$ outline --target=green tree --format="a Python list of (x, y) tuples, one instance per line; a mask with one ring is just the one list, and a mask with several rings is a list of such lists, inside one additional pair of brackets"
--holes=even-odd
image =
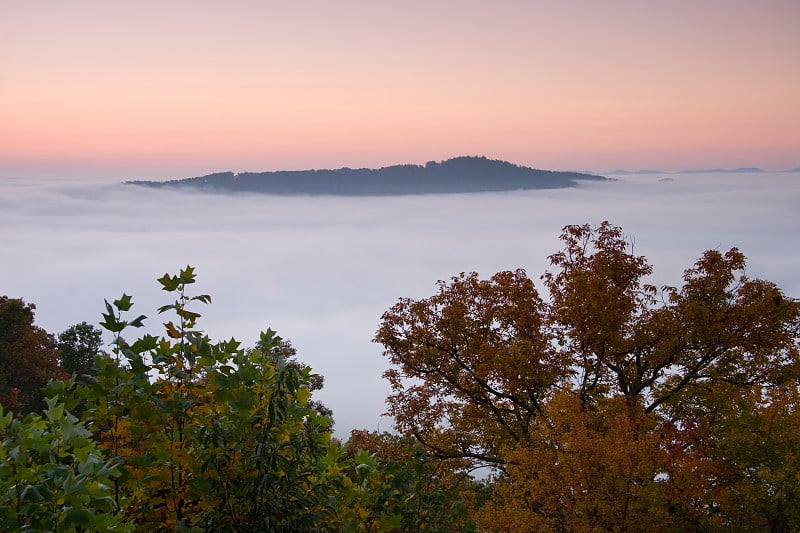
[[(274, 347), (269, 350), (268, 355), (277, 359), (283, 359), (288, 366), (291, 366), (299, 370), (305, 369), (308, 365), (297, 359), (297, 351), (289, 339), (281, 339)], [(308, 402), (309, 407), (314, 409), (320, 414), (328, 418), (330, 431), (332, 430), (334, 422), (333, 411), (321, 402), (313, 399)], [(324, 386), (324, 376), (315, 373), (310, 375), (309, 388), (312, 393), (316, 391), (321, 390)]]
[(128, 321), (122, 316), (132, 308), (132, 298), (126, 295), (107, 305), (102, 325), (117, 336), (113, 349), (115, 358), (98, 358), (96, 378), (76, 391), (75, 401), (86, 401), (85, 418), (108, 456), (123, 462), (123, 475), (113, 481), (119, 505), (124, 508), (125, 517), (142, 529), (154, 531), (184, 529), (235, 531), (308, 531), (323, 527), (333, 516), (330, 490), (323, 461), (330, 441), (329, 421), (309, 406), (312, 376), (309, 368), (288, 364), (277, 351), (282, 340), (271, 331), (262, 334), (257, 348), (244, 351), (235, 340), (215, 342), (195, 327), (201, 314), (191, 309), (191, 304), (210, 303), (209, 295), (188, 296), (186, 288), (195, 282), (194, 268), (188, 267), (175, 276), (164, 275), (159, 281), (163, 289), (176, 297), (173, 303), (160, 307), (159, 312), (175, 312), (176, 320), (166, 322), (164, 337), (145, 335), (130, 343), (123, 338), (128, 328), (143, 325), (144, 315)]
[(19, 416), (32, 412), (42, 412), (45, 407), (43, 388), (50, 379), (64, 379), (67, 375), (58, 365), (58, 353), (54, 346), (53, 336), (34, 324), (34, 304), (27, 304), (22, 300), (0, 296), (0, 404), (8, 411), (13, 411)]
[[(793, 404), (756, 391), (795, 390), (798, 386), (798, 346), (800, 305), (771, 282), (746, 277), (744, 255), (735, 248), (725, 253), (708, 251), (684, 273), (683, 286), (656, 288), (643, 281), (653, 270), (644, 257), (633, 255), (621, 229), (604, 222), (599, 226), (568, 226), (562, 231), (563, 250), (549, 257), (554, 270), (542, 276), (548, 296), (542, 297), (524, 271), (499, 272), (487, 281), (468, 273), (440, 283), (437, 295), (421, 300), (402, 299), (385, 314), (376, 336), (393, 366), (386, 374), (394, 391), (387, 401), (399, 431), (416, 437), (435, 456), (472, 465), (489, 464), (499, 471), (494, 498), (481, 515), (485, 527), (512, 531), (553, 530), (639, 530), (654, 523), (667, 530), (682, 530), (708, 523), (726, 527), (735, 523), (733, 509), (722, 519), (722, 493), (728, 501), (760, 501), (777, 531), (800, 527), (784, 510), (791, 501), (798, 481), (786, 465), (795, 465), (789, 450), (790, 435), (771, 441), (772, 465), (782, 473), (766, 476), (783, 482), (780, 499), (774, 489), (754, 482), (734, 484), (735, 490), (725, 492), (715, 480), (736, 454), (751, 458), (760, 456), (744, 450), (760, 440), (741, 439), (742, 432), (763, 432), (765, 419), (779, 412), (796, 417)], [(736, 424), (745, 405), (756, 414), (747, 430)], [(752, 479), (752, 464), (735, 468), (731, 478)], [(716, 466), (702, 479), (692, 479), (700, 464)], [(713, 510), (717, 517), (703, 521)]]
[(454, 474), (452, 469), (442, 468), (441, 461), (432, 456), (412, 437), (354, 429), (345, 445), (339, 464), (344, 467), (347, 481), (339, 492), (339, 516), (343, 531), (357, 531), (382, 532), (397, 531), (464, 532), (475, 531), (475, 524), (468, 515), (467, 504), (474, 498), (479, 486), (469, 476)]
[(102, 331), (84, 321), (69, 328), (58, 335), (56, 346), (59, 352), (59, 359), (61, 367), (69, 374), (75, 374), (80, 382), (93, 373), (93, 368), (96, 358), (103, 354), (102, 348), (103, 344)]

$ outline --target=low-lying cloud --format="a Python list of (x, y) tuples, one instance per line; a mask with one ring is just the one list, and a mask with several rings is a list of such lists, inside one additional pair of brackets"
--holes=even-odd
[(609, 221), (624, 228), (638, 254), (646, 255), (655, 268), (651, 283), (680, 285), (682, 272), (706, 250), (738, 247), (749, 257), (748, 275), (773, 280), (791, 296), (800, 296), (797, 252), (800, 248), (800, 176), (786, 173), (749, 175), (674, 175), (671, 181), (661, 181), (659, 176), (631, 176), (614, 183), (587, 183), (576, 189), (477, 194), (367, 198), (214, 195), (118, 185), (16, 180), (0, 180), (0, 293), (37, 304), (37, 323), (54, 334), (80, 321), (98, 322), (105, 298), (111, 300), (125, 292), (133, 295), (136, 314), (146, 314), (152, 332), (164, 321), (154, 310), (167, 302), (155, 279), (190, 264), (197, 268), (198, 282), (193, 291), (212, 294), (214, 304), (206, 308), (200, 325), (215, 339), (235, 337), (248, 345), (254, 344), (260, 331), (270, 327), (297, 346), (299, 357), (327, 379), (319, 398), (334, 409), (338, 434), (345, 437), (351, 428), (390, 429), (392, 423), (381, 416), (388, 387), (380, 376), (385, 367), (380, 346), (370, 343), (382, 314), (400, 297), (427, 297), (436, 291), (435, 282), (465, 271), (478, 271), (484, 278), (503, 269), (525, 268), (535, 281), (548, 266), (546, 257), (561, 248), (557, 237), (564, 225)]

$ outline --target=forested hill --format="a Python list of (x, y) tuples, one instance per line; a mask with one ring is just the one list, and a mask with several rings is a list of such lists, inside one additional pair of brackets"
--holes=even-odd
[(377, 169), (356, 169), (316, 170), (232, 173), (228, 172), (215, 173), (200, 177), (166, 181), (129, 181), (125, 183), (143, 186), (181, 188), (188, 187), (214, 192), (254, 192), (283, 195), (310, 195), (379, 196), (413, 194), (457, 193), (562, 188), (575, 186), (578, 180), (607, 180), (605, 177), (582, 173), (539, 170), (485, 157), (458, 157), (440, 162), (430, 162), (423, 166), (410, 164), (389, 166)]

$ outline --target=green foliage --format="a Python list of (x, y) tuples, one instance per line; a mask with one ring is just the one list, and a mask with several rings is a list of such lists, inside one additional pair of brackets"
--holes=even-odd
[(133, 529), (123, 519), (111, 491), (113, 480), (120, 475), (117, 463), (105, 459), (93, 440), (91, 434), (65, 407), (60, 395), (73, 383), (54, 382), (44, 415), (29, 415), (23, 420), (13, 419), (10, 413), (5, 414), (0, 410), (0, 525), (2, 531), (121, 531)]
[[(266, 350), (262, 349), (262, 353), (271, 357), (278, 357), (284, 360), (286, 365), (293, 366), (302, 371), (307, 365), (300, 361), (296, 358), (297, 352), (289, 340), (282, 339), (274, 346)], [(333, 411), (321, 402), (316, 400), (310, 399), (308, 405), (320, 414), (326, 417), (330, 421), (329, 429), (332, 430), (334, 422), (333, 415)], [(324, 376), (317, 374), (311, 374), (308, 386), (311, 392), (321, 390), (324, 386)]]
[(59, 351), (59, 359), (61, 366), (66, 373), (76, 375), (78, 381), (83, 381), (93, 374), (93, 368), (96, 358), (102, 354), (102, 331), (84, 321), (69, 328), (58, 335), (56, 347)]
[(147, 334), (130, 343), (122, 337), (127, 328), (141, 326), (144, 316), (128, 321), (122, 316), (134, 306), (128, 294), (106, 306), (103, 326), (117, 334), (112, 357), (98, 360), (95, 380), (76, 391), (75, 400), (87, 402), (86, 420), (108, 454), (123, 461), (123, 475), (114, 480), (118, 503), (124, 506), (126, 516), (145, 530), (186, 530), (291, 531), (320, 529), (332, 516), (329, 488), (324, 482), (322, 461), (330, 440), (329, 421), (308, 405), (312, 378), (310, 368), (288, 364), (276, 350), (282, 340), (271, 331), (263, 333), (256, 349), (244, 351), (235, 340), (215, 342), (195, 327), (201, 313), (189, 308), (192, 303), (211, 303), (208, 295), (188, 296), (185, 288), (196, 280), (193, 268), (188, 267), (175, 276), (165, 275), (159, 279), (163, 290), (175, 295), (174, 303), (160, 307), (159, 313), (174, 312), (176, 320), (164, 322), (165, 335), (159, 338)]
[(412, 438), (384, 433), (355, 430), (337, 458), (335, 465), (344, 469), (345, 476), (339, 491), (340, 504), (338, 514), (342, 531), (351, 532), (427, 531), (438, 532), (464, 532), (475, 531), (475, 524), (469, 517), (464, 499), (476, 490), (474, 482), (464, 476), (456, 476), (439, 461), (428, 455), (420, 443)]

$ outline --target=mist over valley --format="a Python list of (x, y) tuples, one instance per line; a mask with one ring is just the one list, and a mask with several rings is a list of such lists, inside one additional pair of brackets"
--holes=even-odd
[(82, 320), (97, 324), (105, 299), (116, 299), (124, 292), (133, 296), (133, 314), (146, 314), (146, 331), (162, 335), (164, 319), (154, 310), (168, 302), (155, 280), (166, 272), (175, 273), (188, 264), (197, 268), (198, 282), (190, 290), (212, 295), (213, 305), (196, 309), (204, 315), (199, 324), (214, 340), (233, 337), (252, 347), (260, 331), (272, 328), (295, 345), (299, 358), (325, 377), (325, 388), (315, 396), (334, 410), (337, 435), (344, 436), (353, 428), (390, 430), (392, 421), (381, 417), (389, 387), (380, 377), (386, 366), (379, 346), (371, 342), (382, 314), (401, 297), (424, 298), (436, 292), (436, 281), (474, 270), (486, 279), (497, 271), (524, 268), (542, 291), (538, 278), (548, 267), (547, 256), (561, 249), (558, 236), (564, 225), (608, 221), (623, 228), (637, 254), (646, 256), (655, 269), (651, 283), (680, 285), (682, 273), (707, 249), (725, 251), (736, 245), (748, 258), (748, 276), (773, 280), (791, 296), (800, 296), (800, 283), (797, 279), (800, 217), (800, 186), (794, 173), (617, 174), (615, 181), (580, 181), (572, 188), (478, 193), (356, 197), (344, 196), (283, 196), (249, 193), (229, 194), (44, 179), (0, 179), (0, 273), (4, 294), (36, 304), (36, 324), (55, 334)]

